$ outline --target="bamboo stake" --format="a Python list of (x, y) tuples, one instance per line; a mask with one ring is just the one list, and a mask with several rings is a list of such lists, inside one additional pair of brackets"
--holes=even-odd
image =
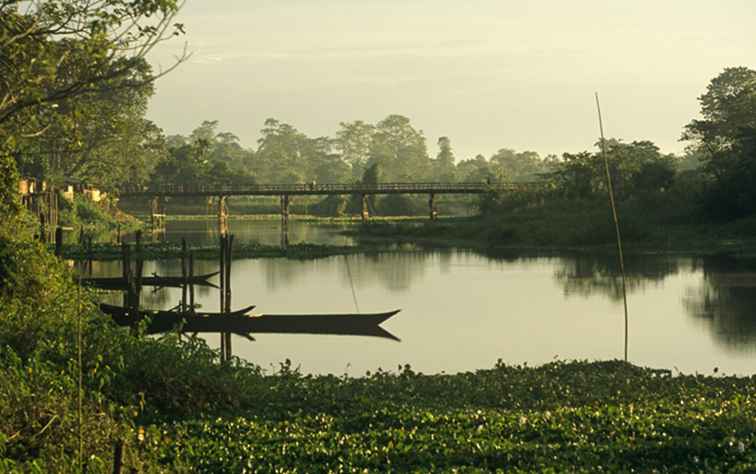
[[(226, 235), (222, 234), (220, 236), (220, 292), (220, 312), (223, 313), (225, 306), (225, 288), (226, 284), (225, 279), (225, 257)], [(225, 335), (222, 331), (220, 334), (220, 344), (221, 362), (225, 361), (226, 348), (225, 347)]]
[(188, 282), (187, 277), (187, 246), (186, 239), (182, 238), (181, 266), (182, 280), (182, 292), (180, 310), (183, 313), (185, 313), (187, 309), (187, 286)]
[[(194, 284), (190, 282), (189, 287), (189, 309), (193, 314), (195, 307), (195, 299)], [(190, 281), (193, 281), (194, 273), (194, 258), (193, 253), (189, 253), (188, 260), (188, 272)]]
[[(226, 256), (225, 260), (226, 266), (225, 289), (226, 293), (225, 302), (225, 313), (231, 313), (231, 270), (232, 260), (231, 256), (232, 252), (232, 247), (234, 239), (233, 235), (227, 235)], [(226, 332), (226, 339), (225, 347), (226, 351), (226, 361), (231, 361), (232, 352), (231, 333)]]
[(82, 363), (83, 359), (82, 350), (83, 341), (82, 328), (81, 287), (81, 274), (79, 274), (79, 281), (77, 287), (77, 353), (78, 384), (77, 391), (77, 414), (78, 448), (77, 459), (79, 471), (83, 473), (83, 382), (83, 372)]
[(624, 345), (624, 361), (628, 362), (628, 310), (626, 286), (626, 278), (622, 243), (618, 213), (616, 206), (610, 170), (606, 151), (605, 140), (602, 117), (598, 93), (595, 93), (596, 104), (598, 113), (599, 124), (601, 140), (601, 150), (605, 167), (608, 192), (616, 234), (619, 263), (622, 281), (622, 288), (624, 311), (625, 334)]

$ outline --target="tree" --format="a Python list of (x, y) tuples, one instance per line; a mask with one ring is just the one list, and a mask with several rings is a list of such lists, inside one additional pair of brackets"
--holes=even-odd
[(351, 167), (352, 175), (352, 179), (360, 179), (365, 171), (370, 154), (371, 143), (376, 130), (374, 125), (363, 122), (358, 120), (353, 122), (341, 122), (333, 144), (335, 149), (340, 155), (341, 159)]
[[(180, 7), (176, 0), (103, 0), (94, 2), (89, 0), (7, 0), (0, 3), (0, 91), (0, 127), (16, 127), (22, 131), (25, 127), (19, 115), (24, 114), (27, 119), (43, 110), (54, 111), (55, 104), (62, 100), (110, 90), (136, 87), (150, 83), (168, 70), (146, 76), (134, 73), (143, 67), (145, 57), (157, 43), (183, 32), (183, 25), (171, 22)], [(187, 57), (185, 53), (173, 67)]]
[[(109, 121), (116, 118), (111, 108), (104, 120), (102, 112), (113, 103), (108, 101), (114, 97), (124, 97), (131, 91), (147, 88), (159, 77), (186, 59), (185, 52), (168, 70), (152, 72), (144, 58), (156, 44), (183, 32), (183, 25), (171, 22), (180, 7), (176, 0), (33, 0), (29, 1), (5, 0), (0, 3), (0, 154), (4, 166), (9, 163), (8, 156), (19, 162), (34, 162), (38, 171), (55, 170), (63, 174), (69, 165), (82, 170), (109, 167), (94, 150), (107, 153), (122, 147), (112, 140)], [(129, 112), (127, 123), (118, 123), (115, 127), (150, 128), (149, 124), (132, 119), (143, 118)], [(35, 143), (33, 139), (43, 137), (49, 132), (51, 136), (46, 142)], [(49, 153), (46, 157), (32, 156), (36, 153)], [(133, 131), (140, 137), (144, 129)], [(57, 141), (55, 148), (49, 146)]]
[(498, 181), (499, 176), (495, 173), (498, 171), (493, 168), (483, 155), (478, 154), (474, 159), (464, 160), (457, 165), (456, 170), (457, 179), (459, 182), (472, 183), (488, 183)]
[(413, 127), (408, 118), (400, 115), (391, 115), (377, 124), (370, 146), (368, 167), (378, 163), (384, 171), (387, 181), (402, 181), (407, 182), (423, 180), (429, 178), (431, 162), (427, 152), (424, 134)]
[(538, 153), (531, 151), (526, 151), (518, 153), (513, 150), (504, 148), (499, 150), (490, 158), (490, 162), (501, 169), (499, 174), (510, 180), (521, 181), (530, 181), (536, 179), (538, 174), (545, 170), (545, 166)]
[[(54, 186), (72, 180), (84, 182), (108, 189), (117, 189), (123, 185), (140, 184), (164, 153), (162, 131), (151, 122), (144, 118), (147, 108), (147, 101), (154, 91), (149, 83), (135, 88), (108, 90), (59, 101), (54, 114), (42, 114), (32, 117), (38, 127), (44, 129), (44, 133), (27, 138), (22, 135), (17, 138), (18, 162), (22, 174), (45, 180)], [(144, 72), (150, 68), (143, 64)]]
[(437, 143), (439, 148), (439, 152), (432, 164), (433, 170), (433, 177), (440, 182), (450, 182), (454, 181), (455, 175), (455, 159), (451, 144), (451, 140), (447, 137), (443, 136), (438, 139)]
[(704, 170), (711, 180), (705, 194), (706, 207), (712, 215), (724, 218), (733, 218), (742, 217), (756, 212), (756, 71), (743, 67), (726, 69), (711, 81), (705, 94), (700, 97), (702, 119), (694, 119), (687, 125), (683, 134), (683, 139), (693, 141), (695, 149), (704, 155)]
[[(671, 156), (661, 154), (657, 146), (649, 141), (635, 141), (628, 144), (616, 139), (606, 139), (605, 144), (606, 154), (613, 186), (616, 198), (620, 200), (636, 196), (642, 193), (664, 191), (670, 187), (675, 176), (674, 161)], [(601, 152), (593, 153), (586, 151), (575, 154), (565, 153), (561, 162), (555, 165), (557, 170), (551, 173), (557, 184), (557, 189), (567, 197), (582, 199), (605, 195), (607, 191), (603, 156)]]

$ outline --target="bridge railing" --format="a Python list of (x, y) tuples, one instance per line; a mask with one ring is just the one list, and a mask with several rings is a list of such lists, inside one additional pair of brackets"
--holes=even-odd
[(277, 184), (227, 185), (208, 184), (192, 185), (169, 185), (142, 187), (134, 187), (123, 189), (121, 194), (143, 194), (147, 195), (166, 194), (205, 194), (209, 195), (258, 193), (262, 194), (267, 193), (277, 194), (292, 193), (366, 193), (395, 193), (466, 192), (479, 193), (489, 191), (514, 189), (524, 187), (528, 184), (498, 183), (434, 183), (421, 182), (413, 183), (345, 184), (338, 183), (330, 184), (311, 183)]

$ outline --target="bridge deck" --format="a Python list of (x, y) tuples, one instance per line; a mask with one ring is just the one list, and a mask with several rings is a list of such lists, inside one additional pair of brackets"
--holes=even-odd
[(375, 185), (347, 184), (267, 184), (236, 186), (228, 185), (221, 186), (213, 185), (186, 186), (172, 185), (157, 187), (124, 190), (120, 195), (121, 197), (180, 196), (271, 196), (294, 195), (348, 195), (361, 194), (365, 195), (380, 194), (480, 194), (496, 191), (510, 191), (532, 186), (528, 184), (500, 183), (493, 184), (477, 183), (382, 183)]

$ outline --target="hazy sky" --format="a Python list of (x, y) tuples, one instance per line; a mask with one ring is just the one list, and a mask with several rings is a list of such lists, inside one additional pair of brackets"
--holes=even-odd
[[(607, 135), (627, 140), (650, 139), (667, 152), (679, 152), (685, 145), (678, 141), (683, 126), (699, 112), (697, 99), (711, 79), (727, 66), (756, 67), (756, 0), (305, 0), (188, 0), (178, 20), (186, 25), (188, 46), (193, 57), (159, 82), (148, 115), (169, 134), (189, 132), (204, 120), (220, 120), (220, 129), (237, 134), (245, 146), (254, 145), (263, 121), (270, 116), (289, 123), (311, 136), (332, 135), (341, 121), (363, 120), (375, 122), (393, 113), (409, 116), (415, 126), (425, 132), (432, 155), (438, 136), (449, 135), (459, 160), (481, 153), (487, 156), (503, 147), (547, 153), (575, 152), (590, 148), (598, 136), (593, 91), (600, 92)], [(169, 64), (171, 55), (181, 51), (182, 42), (171, 42), (152, 55), (153, 64)]]

